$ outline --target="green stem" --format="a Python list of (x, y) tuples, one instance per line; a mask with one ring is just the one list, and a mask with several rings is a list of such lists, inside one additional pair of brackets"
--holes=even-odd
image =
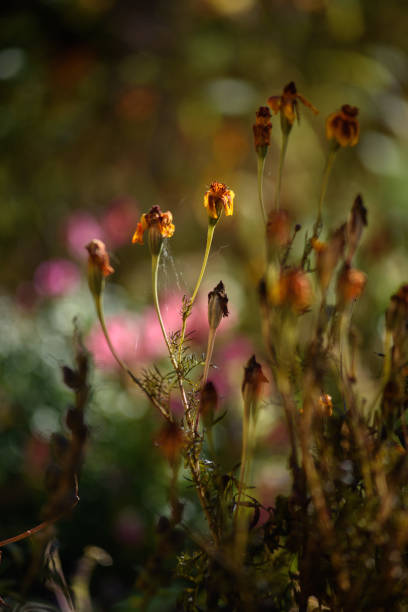
[(161, 313), (158, 297), (158, 271), (160, 255), (160, 251), (158, 255), (152, 255), (152, 285), (154, 304), (164, 340), (167, 347), (170, 359), (177, 377), (179, 387), (186, 418), (188, 418), (188, 403), (179, 370), (178, 365), (171, 346), (165, 329)]
[(263, 178), (265, 162), (265, 156), (259, 155), (258, 153), (257, 160), (257, 171), (258, 193), (259, 201), (263, 218), (265, 225), (267, 224), (267, 216), (264, 204), (263, 195)]
[(280, 198), (281, 186), (283, 171), (284, 163), (288, 144), (289, 136), (289, 132), (282, 132), (282, 141), (279, 160), (278, 173), (276, 190), (275, 197), (275, 209), (278, 211), (280, 207)]
[(202, 265), (200, 273), (194, 290), (192, 296), (190, 300), (188, 313), (183, 316), (182, 328), (180, 338), (178, 354), (178, 364), (181, 360), (181, 356), (185, 335), (187, 320), (194, 302), (203, 278), (207, 263), (212, 243), (215, 228), (215, 224), (209, 223), (208, 228), (207, 235), (207, 239), (205, 251)]
[(102, 302), (102, 295), (95, 295), (94, 298), (97, 315), (106, 341), (113, 356), (118, 364), (129, 376), (132, 380), (147, 396), (153, 404), (162, 414), (167, 420), (171, 419), (169, 414), (161, 405), (154, 396), (151, 395), (144, 387), (141, 382), (124, 362), (120, 358), (117, 354), (111, 342), (105, 320)]
[[(203, 376), (201, 386), (203, 388), (207, 381), (208, 373), (213, 351), (215, 340), (216, 333), (216, 329), (210, 328), (209, 332), (207, 350), (206, 359), (204, 367)], [(197, 410), (194, 427), (194, 431), (197, 432), (199, 423), (200, 415), (200, 406)]]

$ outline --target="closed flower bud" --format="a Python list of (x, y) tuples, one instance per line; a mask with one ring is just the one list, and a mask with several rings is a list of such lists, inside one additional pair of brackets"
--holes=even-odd
[(89, 254), (88, 263), (88, 282), (91, 293), (96, 297), (100, 296), (103, 290), (105, 277), (113, 273), (114, 269), (110, 266), (109, 256), (106, 250), (106, 245), (100, 240), (94, 239), (85, 246)]
[(206, 429), (210, 429), (214, 420), (214, 415), (217, 409), (218, 405), (218, 395), (216, 389), (214, 385), (211, 381), (207, 381), (201, 391), (200, 398), (200, 414), (203, 422)]
[(359, 244), (364, 227), (367, 226), (367, 210), (364, 205), (361, 195), (358, 195), (355, 200), (349, 216), (349, 219), (347, 223), (347, 241), (348, 245), (347, 262), (350, 263)]
[(183, 432), (177, 424), (172, 422), (170, 423), (166, 423), (161, 430), (156, 440), (156, 444), (169, 462), (171, 466), (176, 466), (180, 458), (185, 442), (185, 437)]
[(257, 362), (254, 354), (247, 363), (244, 369), (244, 377), (242, 385), (242, 392), (244, 400), (245, 401), (251, 402), (258, 399), (261, 392), (262, 384), (269, 382), (263, 373), (261, 365)]
[(271, 113), (268, 107), (263, 107), (261, 106), (256, 113), (256, 121), (253, 127), (255, 149), (258, 155), (263, 158), (266, 156), (268, 148), (270, 144), (270, 136), (272, 128), (271, 117)]
[(342, 268), (337, 279), (337, 295), (338, 305), (343, 306), (360, 297), (363, 291), (367, 281), (367, 277), (366, 274), (359, 270), (351, 267), (347, 262)]
[(272, 305), (278, 306), (287, 307), (298, 313), (304, 312), (310, 307), (313, 298), (312, 289), (308, 276), (302, 269), (292, 268), (282, 272), (277, 280), (269, 288), (269, 298)]
[(228, 298), (221, 280), (216, 287), (208, 295), (208, 317), (209, 327), (213, 330), (217, 330), (222, 318), (228, 316)]

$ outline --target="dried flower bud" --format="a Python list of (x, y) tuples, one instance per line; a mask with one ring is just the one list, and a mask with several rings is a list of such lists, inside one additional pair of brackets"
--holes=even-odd
[(354, 146), (358, 143), (360, 127), (357, 117), (359, 110), (358, 108), (346, 104), (342, 106), (340, 110), (333, 113), (326, 119), (326, 133), (327, 139), (333, 141), (336, 147)]
[(242, 385), (242, 393), (245, 401), (251, 402), (259, 398), (262, 384), (269, 382), (263, 373), (261, 365), (257, 362), (254, 354), (247, 363), (244, 369), (244, 377)]
[(185, 443), (185, 437), (183, 432), (177, 424), (172, 422), (168, 422), (162, 428), (156, 440), (157, 445), (169, 462), (171, 466), (175, 466), (179, 461), (182, 449)]
[(272, 285), (269, 289), (269, 298), (272, 304), (276, 306), (286, 306), (298, 313), (305, 312), (311, 305), (313, 296), (312, 289), (308, 276), (302, 269), (292, 268), (282, 272), (280, 276)]
[(207, 381), (201, 391), (200, 398), (200, 414), (206, 429), (210, 429), (214, 420), (214, 415), (217, 409), (218, 405), (218, 395), (216, 389), (214, 385), (211, 381)]
[(223, 282), (221, 280), (216, 287), (208, 295), (208, 320), (210, 328), (213, 330), (217, 329), (223, 317), (227, 317), (229, 313), (227, 305), (228, 303), (228, 299)]
[(350, 213), (347, 225), (347, 240), (348, 246), (347, 263), (350, 264), (361, 238), (364, 227), (367, 226), (367, 210), (364, 205), (361, 195), (357, 195)]
[(289, 213), (285, 210), (281, 209), (277, 211), (275, 210), (270, 212), (268, 216), (267, 229), (267, 235), (268, 243), (273, 247), (279, 248), (287, 245), (290, 240), (290, 220)]
[(256, 121), (253, 127), (255, 149), (258, 155), (263, 158), (266, 156), (268, 148), (270, 144), (270, 136), (272, 128), (271, 117), (271, 113), (268, 107), (261, 106), (256, 113)]
[(392, 332), (394, 336), (398, 335), (405, 334), (408, 326), (408, 284), (404, 284), (399, 288), (398, 292), (391, 297), (389, 306), (386, 312), (385, 317), (386, 327), (388, 331)]
[(366, 284), (367, 280), (366, 274), (359, 270), (351, 267), (349, 264), (345, 263), (340, 272), (337, 281), (337, 297), (339, 305), (344, 305), (358, 298), (362, 293)]
[(325, 293), (335, 269), (343, 256), (345, 247), (346, 239), (345, 234), (346, 228), (346, 224), (343, 224), (330, 238), (328, 242), (324, 243), (317, 240), (312, 240), (312, 246), (316, 255), (316, 268), (322, 292)]
[(100, 295), (103, 289), (105, 277), (113, 273), (114, 269), (110, 266), (109, 256), (106, 250), (106, 245), (100, 240), (94, 239), (85, 246), (89, 254), (88, 263), (88, 283), (92, 294), (96, 297)]

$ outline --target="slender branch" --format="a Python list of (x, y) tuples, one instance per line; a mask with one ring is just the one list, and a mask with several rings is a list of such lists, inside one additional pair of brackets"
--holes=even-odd
[(257, 159), (257, 174), (258, 192), (258, 196), (262, 214), (265, 225), (267, 224), (267, 216), (264, 204), (263, 195), (263, 180), (265, 161), (265, 157), (258, 154)]
[(280, 205), (280, 199), (283, 170), (287, 149), (289, 137), (289, 132), (282, 131), (282, 140), (279, 161), (277, 181), (275, 196), (275, 209), (279, 211)]

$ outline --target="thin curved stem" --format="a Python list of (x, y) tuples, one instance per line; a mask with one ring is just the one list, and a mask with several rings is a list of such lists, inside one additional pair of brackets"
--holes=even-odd
[(154, 304), (164, 340), (167, 347), (170, 359), (177, 377), (179, 388), (184, 409), (187, 419), (188, 417), (188, 403), (186, 395), (177, 362), (168, 338), (164, 325), (161, 313), (158, 297), (158, 272), (160, 253), (157, 255), (152, 255), (152, 285)]
[(191, 311), (192, 306), (194, 302), (203, 278), (207, 264), (213, 238), (215, 228), (214, 224), (209, 223), (208, 227), (207, 236), (206, 246), (203, 260), (201, 269), (196, 285), (189, 303), (189, 310), (183, 316), (183, 320), (181, 333), (180, 338), (178, 354), (178, 364), (181, 360), (181, 356), (185, 335), (187, 319)]
[(278, 172), (276, 189), (275, 196), (275, 209), (279, 211), (280, 205), (280, 198), (283, 170), (287, 149), (289, 137), (289, 132), (282, 132), (282, 141), (279, 160)]
[(113, 356), (118, 364), (128, 375), (132, 380), (147, 396), (153, 404), (161, 413), (166, 419), (171, 418), (169, 414), (161, 405), (154, 396), (151, 395), (144, 387), (141, 382), (125, 363), (121, 360), (113, 346), (110, 338), (105, 319), (101, 294), (93, 297), (94, 298), (97, 315), (106, 341)]
[(258, 155), (257, 158), (257, 174), (258, 192), (258, 196), (262, 214), (265, 225), (267, 224), (267, 216), (264, 204), (263, 193), (263, 180), (265, 161), (265, 157)]

